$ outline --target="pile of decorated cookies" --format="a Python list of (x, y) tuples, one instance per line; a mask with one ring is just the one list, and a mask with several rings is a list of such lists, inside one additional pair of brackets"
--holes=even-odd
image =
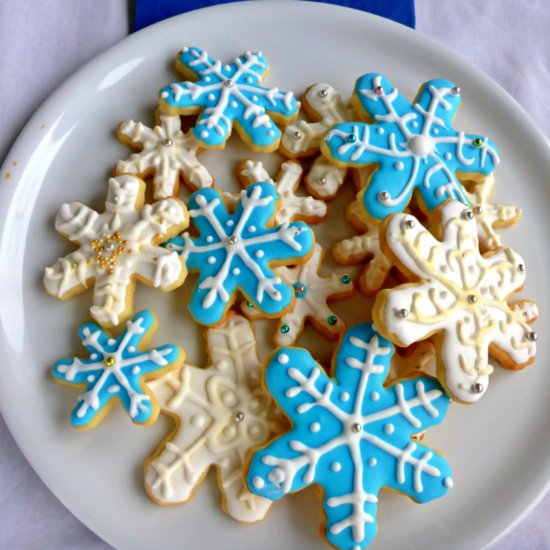
[[(261, 54), (246, 52), (227, 65), (194, 46), (178, 53), (177, 68), (184, 80), (161, 89), (155, 128), (129, 120), (118, 125), (118, 137), (137, 152), (118, 163), (106, 189), (105, 210), (100, 213), (77, 201), (60, 206), (55, 229), (77, 246), (74, 251), (45, 269), (44, 284), (49, 294), (65, 300), (93, 286), (91, 317), (78, 331), (87, 353), (58, 361), (52, 370), (57, 381), (83, 387), (70, 421), (77, 428), (94, 428), (113, 406), (122, 406), (135, 423), (148, 425), (164, 413), (176, 418), (177, 428), (145, 462), (145, 490), (157, 504), (186, 503), (210, 466), (217, 466), (224, 510), (239, 522), (261, 521), (273, 501), (315, 483), (322, 489), (326, 540), (337, 549), (364, 549), (376, 535), (376, 509), (381, 488), (390, 487), (421, 503), (444, 496), (453, 486), (450, 463), (429, 445), (429, 428), (444, 422), (448, 407), (475, 403), (487, 392), (494, 361), (509, 369), (521, 369), (535, 360), (537, 334), (530, 325), (540, 313), (535, 302), (513, 298), (525, 282), (526, 266), (520, 255), (503, 245), (495, 229), (518, 221), (519, 208), (490, 203), (499, 152), (490, 139), (453, 129), (453, 118), (461, 103), (461, 88), (446, 80), (435, 79), (423, 84), (414, 102), (404, 97), (383, 75), (371, 73), (358, 78), (349, 106), (327, 83), (309, 86), (300, 104), (290, 92), (260, 85), (269, 68)], [(158, 322), (153, 311), (133, 311), (135, 281), (169, 292), (186, 283), (188, 270), (199, 274), (188, 306), (189, 320), (205, 327), (209, 364), (201, 368), (184, 364), (184, 350), (157, 337), (158, 347), (150, 342)], [(279, 152), (288, 159), (273, 180), (259, 161), (243, 160), (238, 169), (241, 194), (222, 192), (198, 157), (203, 149), (223, 149), (233, 129), (253, 152)], [(357, 193), (344, 214), (358, 235), (338, 242), (331, 252), (340, 265), (364, 265), (357, 282), (344, 272), (323, 274), (324, 249), (316, 242), (315, 227), (327, 214), (327, 204), (343, 186), (356, 184)], [(349, 328), (328, 302), (350, 298), (355, 282), (361, 292), (376, 296), (362, 323)], [(306, 320), (318, 331), (318, 338), (338, 340), (329, 371), (298, 341)], [(272, 354), (264, 365), (259, 361), (254, 325), (265, 318), (277, 319)], [(182, 132), (182, 121), (191, 122), (191, 130)], [(146, 185), (152, 189), (150, 202), (145, 200)], [(305, 189), (298, 189), (306, 166)]]

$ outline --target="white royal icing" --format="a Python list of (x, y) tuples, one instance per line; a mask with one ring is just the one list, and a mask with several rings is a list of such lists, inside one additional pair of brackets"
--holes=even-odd
[(182, 202), (174, 198), (166, 199), (150, 204), (143, 205), (144, 183), (134, 176), (121, 176), (110, 179), (105, 212), (100, 213), (78, 202), (62, 204), (55, 221), (56, 230), (80, 247), (45, 269), (44, 284), (49, 294), (62, 299), (83, 291), (95, 280), (93, 303), (90, 311), (93, 318), (104, 325), (116, 325), (132, 311), (127, 311), (132, 303), (133, 280), (137, 278), (148, 285), (167, 291), (179, 286), (185, 278), (186, 270), (177, 253), (155, 244), (186, 228), (189, 221), (187, 210)]

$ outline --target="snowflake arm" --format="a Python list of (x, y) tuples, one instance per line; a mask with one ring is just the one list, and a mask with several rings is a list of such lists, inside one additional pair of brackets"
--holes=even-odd
[(229, 137), (234, 124), (244, 140), (251, 146), (267, 151), (275, 150), (278, 146), (281, 134), (279, 129), (275, 123), (288, 123), (297, 115), (298, 104), (291, 92), (284, 92), (274, 88), (265, 88), (259, 84), (268, 72), (268, 64), (260, 53), (245, 52), (228, 65), (210, 57), (204, 50), (195, 47), (189, 48), (185, 47), (178, 56), (177, 68), (189, 81), (168, 85), (160, 91), (160, 109), (170, 114), (189, 114), (202, 112), (192, 133), (196, 139), (206, 148), (222, 148)]
[(159, 376), (169, 369), (177, 367), (184, 357), (182, 351), (176, 346), (166, 345), (146, 351), (140, 349), (140, 343), (146, 335), (149, 339), (155, 329), (156, 320), (151, 311), (144, 311), (137, 314), (127, 322), (127, 326), (119, 337), (113, 338), (94, 323), (81, 324), (79, 334), (83, 344), (90, 355), (88, 359), (73, 358), (60, 360), (54, 365), (53, 374), (58, 381), (73, 385), (85, 386), (85, 391), (78, 397), (78, 403), (71, 416), (71, 423), (78, 428), (88, 428), (96, 426), (107, 413), (112, 404), (114, 398), (118, 398), (133, 421), (140, 424), (149, 424), (155, 421), (158, 415), (159, 408), (150, 391), (143, 387), (141, 380), (146, 374), (148, 378)]
[(271, 435), (282, 431), (283, 423), (270, 398), (260, 387), (262, 366), (257, 356), (255, 338), (251, 326), (242, 316), (231, 316), (221, 326), (207, 330), (207, 345), (212, 366), (201, 368), (185, 365), (177, 371), (171, 372), (150, 384), (163, 410), (176, 419), (177, 427), (145, 463), (145, 486), (152, 499), (161, 504), (175, 504), (187, 501), (210, 467), (215, 466), (218, 471), (223, 510), (239, 521), (250, 522), (261, 520), (270, 506), (270, 501), (250, 493), (247, 488), (242, 473), (248, 452), (253, 446), (265, 442)]
[(420, 502), (426, 502), (444, 495), (452, 486), (450, 468), (444, 459), (427, 447), (411, 440), (413, 433), (443, 422), (450, 401), (436, 380), (421, 377), (385, 388), (383, 384), (388, 372), (393, 346), (374, 331), (372, 325), (365, 323), (351, 329), (345, 334), (335, 359), (335, 380), (329, 378), (306, 350), (286, 347), (275, 352), (268, 364), (266, 372), (266, 384), (278, 404), (292, 420), (293, 428), (254, 454), (250, 466), (247, 483), (253, 492), (273, 500), (312, 484), (319, 484), (323, 490), (327, 540), (334, 546), (342, 549), (363, 548), (370, 543), (376, 532), (376, 511), (379, 491), (384, 486), (392, 487)]
[(488, 362), (489, 353), (507, 367), (518, 369), (526, 366), (534, 360), (536, 334), (529, 327), (521, 311), (506, 304), (510, 295), (522, 287), (525, 279), (525, 265), (521, 257), (508, 248), (481, 255), (477, 245), (476, 220), (471, 211), (457, 201), (450, 201), (441, 208), (443, 241), (435, 240), (417, 219), (409, 215), (396, 214), (389, 219), (381, 235), (397, 266), (412, 282), (378, 293), (373, 312), (374, 321), (391, 340), (405, 347), (433, 335), (438, 338), (440, 349), (437, 372), (454, 398), (462, 402), (471, 403), (477, 401), (486, 391), (492, 368)]
[(274, 182), (270, 177), (260, 161), (245, 160), (239, 164), (237, 172), (240, 183), (244, 187), (257, 182), (267, 182), (273, 184), (279, 196), (280, 205), (275, 216), (275, 223), (279, 225), (299, 220), (311, 223), (318, 222), (327, 215), (328, 211), (325, 203), (310, 196), (300, 196), (295, 193), (299, 186), (303, 170), (299, 163), (291, 161), (282, 163)]
[(181, 122), (179, 116), (169, 116), (160, 114), (160, 124), (151, 129), (139, 122), (125, 121), (120, 124), (117, 129), (117, 135), (122, 142), (139, 151), (128, 158), (117, 163), (115, 170), (116, 175), (127, 174), (133, 174), (145, 179), (149, 174), (153, 174), (154, 199), (162, 199), (178, 194), (180, 175), (187, 185), (194, 190), (203, 187), (213, 186), (213, 178), (207, 170), (198, 160), (199, 144), (190, 133), (184, 134), (181, 129)]
[(90, 310), (93, 318), (103, 325), (117, 325), (132, 312), (134, 281), (138, 279), (154, 287), (167, 291), (179, 286), (183, 281), (187, 273), (182, 262), (175, 252), (168, 251), (158, 246), (158, 242), (169, 238), (187, 227), (189, 218), (185, 205), (177, 199), (172, 198), (159, 201), (151, 205), (143, 205), (144, 183), (136, 177), (127, 175), (110, 179), (105, 213), (100, 214), (78, 203), (64, 204), (56, 220), (56, 229), (80, 248), (45, 269), (44, 284), (48, 293), (62, 300), (70, 298), (84, 290), (95, 281), (93, 304)]
[(420, 193), (423, 207), (428, 212), (433, 211), (449, 198), (470, 204), (458, 178), (460, 174), (469, 174), (471, 179), (478, 179), (491, 174), (499, 161), (498, 151), (490, 140), (481, 136), (467, 135), (452, 128), (452, 119), (460, 103), (460, 90), (451, 82), (439, 79), (427, 82), (420, 91), (417, 103), (409, 104), (384, 76), (374, 73), (358, 78), (352, 102), (364, 118), (374, 123), (350, 122), (336, 124), (326, 135), (321, 145), (322, 153), (339, 167), (358, 167), (374, 163), (379, 166), (363, 196), (365, 213), (369, 218), (384, 219), (389, 213), (404, 211), (415, 189)]
[(235, 212), (229, 214), (219, 191), (207, 189), (196, 192), (189, 202), (190, 214), (201, 236), (196, 239), (186, 234), (168, 242), (167, 246), (180, 251), (189, 269), (200, 271), (197, 288), (189, 304), (190, 312), (198, 322), (209, 325), (215, 324), (223, 319), (234, 298), (234, 293), (239, 289), (254, 306), (268, 317), (279, 316), (293, 304), (293, 289), (279, 278), (272, 270), (270, 263), (293, 264), (307, 259), (313, 250), (314, 238), (312, 231), (304, 224), (300, 222), (267, 228), (267, 224), (273, 218), (278, 195), (271, 183), (257, 183), (243, 190)]

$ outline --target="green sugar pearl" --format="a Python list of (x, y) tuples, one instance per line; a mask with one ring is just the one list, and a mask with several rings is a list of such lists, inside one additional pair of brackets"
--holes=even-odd
[(472, 140), (472, 145), (477, 148), (481, 147), (483, 144), (483, 140), (480, 138), (476, 138)]
[(290, 331), (290, 329), (289, 325), (285, 324), (283, 324), (280, 328), (281, 333), (286, 334)]
[(336, 324), (338, 320), (336, 316), (332, 315), (330, 316), (329, 316), (327, 320), (330, 325), (334, 325)]
[(341, 279), (342, 283), (347, 284), (349, 284), (351, 281), (351, 279), (349, 275), (343, 275)]

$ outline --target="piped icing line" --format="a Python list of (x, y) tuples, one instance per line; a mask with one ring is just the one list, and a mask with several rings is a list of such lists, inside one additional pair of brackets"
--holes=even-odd
[(498, 150), (487, 137), (466, 134), (453, 128), (452, 122), (461, 102), (461, 91), (453, 82), (441, 79), (430, 80), (422, 86), (414, 103), (409, 103), (385, 77), (377, 73), (369, 73), (357, 79), (352, 103), (361, 116), (372, 120), (372, 124), (357, 121), (335, 124), (320, 143), (323, 154), (338, 167), (359, 167), (371, 164), (378, 166), (361, 195), (365, 216), (370, 219), (383, 219), (391, 213), (404, 211), (414, 191), (418, 191), (420, 205), (425, 212), (432, 212), (448, 199), (456, 199), (469, 206), (469, 200), (456, 174), (475, 180), (491, 174), (499, 162)]
[(164, 199), (178, 194), (180, 178), (193, 190), (213, 186), (213, 178), (206, 168), (198, 161), (199, 145), (190, 132), (184, 133), (181, 129), (180, 116), (159, 115), (160, 124), (151, 129), (140, 122), (130, 120), (121, 122), (117, 129), (117, 135), (122, 142), (139, 151), (128, 158), (117, 163), (115, 169), (115, 175), (132, 174), (144, 179), (153, 174), (154, 199)]
[(442, 241), (435, 239), (414, 216), (407, 214), (394, 214), (386, 221), (381, 234), (383, 249), (411, 282), (378, 293), (373, 310), (373, 319), (381, 333), (398, 345), (406, 347), (432, 336), (438, 345), (437, 376), (454, 399), (464, 403), (473, 403), (479, 400), (486, 392), (492, 368), (489, 363), (489, 355), (499, 360), (505, 368), (520, 369), (535, 361), (537, 335), (528, 325), (521, 311), (507, 304), (508, 297), (523, 287), (526, 271), (524, 260), (511, 249), (504, 248), (482, 255), (479, 251), (476, 220), (473, 211), (458, 201), (447, 201), (441, 210)]
[[(335, 339), (346, 330), (346, 324), (328, 305), (329, 301), (350, 297), (353, 293), (353, 284), (350, 275), (333, 273), (328, 277), (321, 277), (319, 273), (324, 255), (322, 247), (316, 242), (313, 254), (307, 262), (302, 265), (290, 268), (284, 267), (276, 269), (276, 274), (284, 281), (293, 286), (296, 298), (292, 309), (281, 317), (274, 335), (274, 342), (276, 346), (286, 346), (294, 344), (299, 337), (307, 320), (320, 332), (328, 338)], [(245, 300), (241, 304), (241, 311), (251, 319), (262, 317), (251, 303)]]
[(243, 187), (259, 182), (265, 182), (273, 184), (279, 197), (279, 207), (275, 216), (275, 223), (279, 225), (299, 220), (311, 223), (321, 221), (329, 212), (325, 203), (310, 196), (297, 196), (296, 191), (299, 187), (303, 171), (299, 162), (289, 161), (282, 163), (275, 180), (271, 178), (260, 161), (245, 160), (239, 163), (237, 171), (239, 181)]
[(360, 207), (358, 198), (348, 204), (346, 217), (359, 234), (355, 236), (339, 241), (335, 244), (332, 251), (334, 259), (341, 265), (353, 265), (366, 263), (359, 278), (359, 287), (362, 292), (368, 295), (377, 293), (386, 281), (392, 266), (390, 261), (381, 250), (379, 236), (380, 222), (374, 220), (365, 223), (358, 213)]
[(63, 300), (71, 297), (94, 285), (93, 304), (90, 309), (91, 316), (103, 326), (115, 326), (132, 314), (134, 285), (136, 279), (152, 287), (165, 291), (169, 291), (183, 284), (187, 271), (177, 253), (157, 245), (188, 227), (189, 217), (184, 203), (173, 197), (144, 205), (144, 182), (135, 177), (127, 175), (109, 179), (108, 192), (104, 212), (100, 213), (79, 202), (66, 203), (62, 205), (55, 221), (56, 230), (78, 246), (77, 250), (60, 259), (45, 269), (44, 284), (48, 294)]
[(270, 226), (275, 214), (278, 196), (273, 184), (262, 182), (251, 185), (242, 191), (234, 212), (229, 213), (221, 194), (216, 189), (202, 189), (193, 194), (188, 204), (189, 213), (200, 236), (196, 238), (185, 233), (168, 241), (164, 246), (181, 254), (189, 270), (200, 272), (197, 285), (189, 303), (190, 313), (197, 322), (207, 325), (214, 325), (222, 321), (236, 297), (237, 290), (241, 291), (247, 300), (267, 317), (281, 316), (292, 307), (294, 300), (294, 289), (273, 272), (273, 268), (307, 261), (315, 244), (313, 232), (302, 222)]
[(120, 335), (114, 338), (95, 323), (85, 323), (80, 326), (79, 335), (83, 345), (90, 354), (86, 359), (76, 358), (62, 359), (56, 362), (53, 368), (53, 376), (58, 381), (69, 385), (84, 386), (84, 391), (79, 395), (77, 405), (71, 415), (72, 426), (82, 429), (94, 427), (104, 418), (117, 399), (129, 415), (132, 421), (138, 424), (149, 424), (155, 421), (159, 412), (159, 406), (153, 395), (143, 383), (160, 376), (168, 370), (177, 368), (184, 359), (184, 352), (176, 346), (166, 345), (150, 349), (141, 349), (151, 338), (156, 329), (157, 321), (152, 311), (144, 310), (126, 322), (126, 326)]
[(325, 535), (329, 543), (337, 549), (365, 548), (375, 536), (378, 495), (382, 487), (390, 487), (422, 503), (444, 496), (452, 486), (451, 469), (444, 458), (427, 446), (411, 439), (412, 435), (442, 422), (448, 410), (449, 399), (437, 381), (431, 378), (421, 377), (384, 387), (385, 381), (394, 349), (392, 344), (380, 336), (368, 322), (349, 329), (344, 335), (334, 358), (334, 378), (329, 378), (306, 350), (295, 348), (283, 348), (276, 351), (268, 362), (265, 375), (266, 386), (279, 406), (292, 422), (292, 429), (253, 454), (247, 478), (250, 491), (274, 501), (312, 484), (319, 485), (323, 491), (323, 505), (326, 518)]
[(286, 125), (298, 114), (299, 104), (291, 92), (282, 91), (277, 88), (267, 88), (260, 85), (268, 72), (268, 65), (261, 52), (253, 53), (248, 50), (227, 65), (209, 56), (207, 52), (197, 47), (185, 47), (178, 55), (176, 68), (188, 81), (170, 84), (159, 92), (159, 108), (168, 115), (201, 113), (192, 132), (196, 139), (206, 148), (223, 148), (234, 126), (242, 139), (251, 147), (266, 152), (277, 150), (281, 134), (277, 124)]
[(145, 463), (145, 488), (155, 502), (164, 505), (180, 504), (188, 501), (210, 467), (217, 468), (223, 508), (232, 518), (242, 522), (253, 522), (263, 519), (272, 502), (250, 493), (245, 482), (243, 470), (250, 449), (265, 442), (273, 435), (281, 433), (287, 426), (286, 420), (261, 386), (262, 365), (257, 356), (255, 337), (250, 323), (241, 316), (230, 316), (220, 327), (208, 329), (206, 333), (209, 365), (203, 369), (186, 364), (149, 384), (164, 412), (176, 420), (176, 428)]
[(348, 169), (335, 166), (320, 154), (320, 146), (322, 138), (333, 125), (340, 122), (346, 122), (354, 120), (355, 116), (352, 110), (346, 107), (340, 95), (331, 85), (323, 83), (315, 83), (307, 89), (302, 100), (302, 110), (311, 122), (302, 119), (294, 122), (287, 126), (283, 132), (280, 149), (283, 154), (290, 158), (315, 157), (308, 173), (305, 178), (305, 183), (310, 193), (315, 197), (326, 200), (334, 197), (339, 191), (345, 180)]

